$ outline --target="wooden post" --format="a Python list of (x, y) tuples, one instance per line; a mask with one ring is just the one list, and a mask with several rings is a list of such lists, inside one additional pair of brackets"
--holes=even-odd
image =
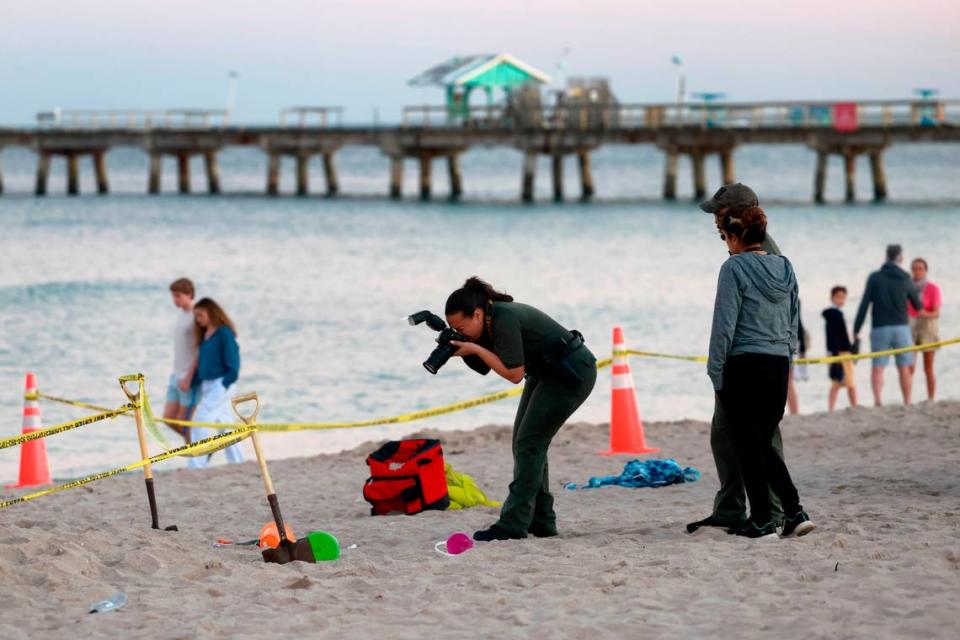
[(208, 192), (211, 194), (219, 194), (221, 190), (219, 169), (217, 155), (215, 150), (205, 150), (204, 155), (205, 164), (208, 186)]
[(327, 190), (327, 195), (330, 197), (336, 196), (339, 190), (338, 178), (332, 152), (325, 152), (322, 155), (325, 178)]
[(162, 163), (162, 155), (157, 152), (150, 152), (150, 158), (148, 180), (148, 193), (152, 195), (159, 194), (161, 189)]
[(671, 149), (666, 152), (665, 172), (664, 176), (663, 199), (671, 201), (676, 200), (677, 188), (678, 154), (676, 151)]
[(732, 148), (719, 152), (720, 163), (721, 167), (722, 182), (724, 185), (736, 182), (735, 176), (733, 154)]
[(704, 155), (702, 151), (697, 150), (690, 154), (693, 174), (694, 198), (699, 201), (704, 198), (706, 194), (705, 172), (704, 163)]
[(462, 174), (459, 159), (459, 153), (453, 152), (447, 156), (448, 170), (450, 186), (450, 200), (457, 200), (461, 197), (463, 189), (462, 186)]
[(92, 153), (92, 157), (96, 181), (98, 194), (107, 194), (109, 190), (108, 178), (105, 161), (105, 151), (99, 150)]
[(878, 149), (873, 151), (869, 154), (874, 191), (874, 201), (881, 202), (887, 199), (887, 188), (883, 158), (883, 149)]
[(190, 194), (190, 158), (189, 153), (181, 151), (177, 154), (178, 162), (178, 187), (181, 194)]
[(402, 196), (403, 170), (403, 155), (391, 155), (390, 191), (390, 197), (398, 201)]
[(40, 196), (46, 195), (47, 191), (47, 184), (49, 175), (50, 159), (50, 153), (43, 151), (39, 152), (35, 188), (35, 195)]
[(583, 200), (588, 200), (592, 198), (595, 192), (592, 174), (590, 152), (586, 150), (579, 150), (578, 155), (581, 185), (581, 195)]
[(428, 200), (431, 198), (432, 184), (432, 155), (426, 152), (420, 154), (419, 158), (420, 170), (420, 196), (421, 200)]
[(526, 203), (532, 203), (534, 199), (535, 178), (537, 157), (535, 152), (531, 151), (527, 151), (524, 158), (522, 184), (522, 201)]
[(848, 148), (844, 152), (845, 186), (845, 202), (850, 203), (854, 203), (856, 198), (855, 181), (856, 155), (853, 150)]
[(564, 168), (564, 156), (560, 153), (555, 153), (552, 157), (552, 173), (553, 195), (554, 201), (561, 202), (564, 197), (564, 178), (563, 174)]
[(815, 173), (814, 196), (815, 203), (822, 204), (825, 202), (825, 187), (827, 171), (828, 155), (825, 150), (817, 150), (817, 160)]
[(296, 192), (299, 197), (307, 196), (309, 192), (309, 163), (310, 155), (304, 152), (299, 152), (296, 157)]
[(268, 196), (276, 196), (279, 192), (280, 168), (280, 154), (271, 151), (268, 156), (267, 179), (266, 192)]
[(79, 181), (79, 168), (78, 155), (74, 152), (71, 151), (66, 154), (67, 170), (67, 195), (79, 195), (80, 190)]

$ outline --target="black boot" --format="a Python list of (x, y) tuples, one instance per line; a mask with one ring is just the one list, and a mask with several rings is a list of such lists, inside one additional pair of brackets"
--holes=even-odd
[(528, 529), (528, 533), (538, 538), (546, 538), (558, 536), (558, 531), (555, 526), (551, 526), (534, 524)]
[(474, 540), (483, 542), (494, 541), (501, 541), (515, 539), (522, 539), (527, 537), (526, 533), (520, 534), (512, 534), (495, 524), (487, 529), (476, 531), (473, 535)]

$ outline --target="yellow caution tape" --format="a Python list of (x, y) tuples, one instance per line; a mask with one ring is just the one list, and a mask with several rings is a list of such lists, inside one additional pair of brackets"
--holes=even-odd
[(6, 501), (0, 503), (0, 509), (22, 503), (55, 493), (79, 487), (103, 479), (140, 468), (148, 464), (153, 464), (180, 455), (193, 454), (197, 451), (208, 452), (218, 450), (242, 440), (248, 436), (255, 427), (245, 426), (229, 433), (216, 435), (140, 461), (121, 467), (99, 473)]
[(0, 440), (0, 450), (34, 440), (65, 432), (110, 418), (114, 418), (127, 413), (133, 409), (133, 405), (127, 404), (115, 410), (107, 410), (103, 413), (91, 416), (70, 422), (65, 423), (7, 438)]
[[(50, 395), (39, 391), (34, 394), (25, 394), (25, 400), (31, 400), (44, 399), (59, 403), (100, 412), (106, 412), (111, 411), (111, 409), (97, 405)], [(128, 412), (134, 410), (131, 404)]]

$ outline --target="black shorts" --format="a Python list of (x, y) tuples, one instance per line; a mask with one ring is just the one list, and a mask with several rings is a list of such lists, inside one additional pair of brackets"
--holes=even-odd
[(843, 382), (844, 378), (844, 372), (843, 367), (841, 363), (833, 363), (829, 365), (829, 378), (833, 381), (839, 382)]

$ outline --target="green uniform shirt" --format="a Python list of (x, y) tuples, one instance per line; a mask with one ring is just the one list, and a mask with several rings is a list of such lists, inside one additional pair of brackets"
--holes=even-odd
[[(572, 333), (541, 311), (529, 305), (515, 302), (494, 302), (493, 307), (493, 315), (491, 326), (492, 339), (487, 333), (482, 337), (479, 343), (495, 352), (508, 369), (535, 364), (546, 354), (551, 352), (560, 339), (568, 340), (572, 338)], [(485, 375), (490, 369), (477, 357), (471, 356), (463, 359), (471, 368)]]

